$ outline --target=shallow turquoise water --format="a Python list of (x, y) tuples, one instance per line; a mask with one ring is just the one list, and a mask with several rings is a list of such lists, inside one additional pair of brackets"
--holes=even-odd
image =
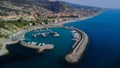
[[(56, 51), (58, 52), (52, 51), (44, 53), (46, 54), (38, 55), (34, 54), (30, 51), (22, 47), (15, 47), (15, 50), (14, 48), (11, 55), (10, 53), (10, 56), (1, 57), (0, 60), (0, 68), (120, 68), (120, 10), (107, 10), (105, 11), (99, 15), (93, 18), (88, 19), (84, 21), (73, 22), (68, 24), (65, 24), (65, 26), (73, 26), (80, 29), (84, 31), (88, 34), (89, 38), (89, 43), (85, 52), (81, 60), (81, 61), (74, 65), (67, 64), (62, 61), (62, 58), (65, 56), (62, 54), (65, 54), (67, 50), (68, 49), (69, 51), (70, 46), (59, 45), (62, 47), (56, 46)], [(26, 57), (21, 57), (24, 56), (26, 56), (26, 53), (30, 53), (31, 54)], [(71, 44), (66, 42), (67, 41), (65, 37), (64, 43), (65, 42), (67, 44)], [(14, 47), (8, 47), (8, 49), (12, 49)], [(66, 50), (61, 50), (62, 48)], [(63, 43), (58, 43), (61, 44)], [(58, 55), (55, 54), (57, 53)], [(13, 55), (16, 54), (15, 56)], [(20, 56), (21, 54), (22, 56)], [(68, 32), (69, 34), (69, 31)], [(10, 60), (11, 59), (13, 60)]]

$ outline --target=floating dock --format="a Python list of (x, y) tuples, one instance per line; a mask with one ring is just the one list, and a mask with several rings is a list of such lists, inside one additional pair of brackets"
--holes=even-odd
[(59, 33), (55, 32), (51, 31), (53, 30), (47, 29), (54, 37), (56, 37), (60, 36)]
[(72, 50), (65, 56), (65, 60), (70, 63), (75, 63), (79, 61), (83, 54), (88, 42), (88, 38), (87, 34), (86, 34), (82, 31), (78, 29), (74, 28), (70, 28), (73, 30), (77, 32), (78, 34), (79, 32), (79, 34), (81, 38), (82, 39), (78, 39), (72, 47)]
[[(45, 32), (36, 34), (32, 34), (32, 37), (36, 38), (39, 34), (40, 35), (44, 37), (45, 37), (49, 34), (52, 34), (52, 36), (56, 37), (60, 36), (60, 34), (51, 30), (47, 28), (44, 28), (49, 31), (47, 32)], [(37, 32), (38, 32), (38, 31), (37, 30)]]

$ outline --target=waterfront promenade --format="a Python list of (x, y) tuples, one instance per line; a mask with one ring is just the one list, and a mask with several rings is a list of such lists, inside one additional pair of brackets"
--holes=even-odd
[(88, 37), (84, 32), (80, 30), (75, 28), (70, 28), (73, 30), (74, 30), (79, 33), (80, 36), (81, 34), (81, 39), (77, 40), (75, 44), (73, 46), (71, 51), (65, 56), (65, 60), (70, 63), (75, 63), (79, 61), (83, 54), (88, 42)]

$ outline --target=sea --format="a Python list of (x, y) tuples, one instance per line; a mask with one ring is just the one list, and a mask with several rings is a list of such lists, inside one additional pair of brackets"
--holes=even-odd
[[(83, 30), (88, 36), (89, 38), (89, 42), (83, 55), (79, 62), (75, 64), (70, 64), (66, 62), (65, 63), (64, 57), (70, 50), (70, 48), (73, 44), (74, 43), (71, 39), (71, 35), (69, 35), (70, 32), (66, 30), (67, 31), (61, 30), (61, 32), (66, 36), (62, 38), (61, 39), (59, 43), (59, 41), (55, 42), (53, 39), (54, 44), (57, 45), (55, 49), (51, 51), (47, 51), (43, 53), (40, 54), (34, 51), (37, 51), (35, 50), (30, 49), (20, 46), (19, 43), (14, 45), (7, 46), (8, 51), (9, 49), (10, 54), (0, 57), (0, 68), (120, 68), (120, 10), (116, 9), (107, 9), (100, 14), (96, 16), (82, 21), (72, 22), (63, 25), (66, 26), (72, 26), (79, 29)], [(67, 34), (64, 33), (68, 32), (67, 33)], [(65, 37), (68, 36), (67, 38)]]

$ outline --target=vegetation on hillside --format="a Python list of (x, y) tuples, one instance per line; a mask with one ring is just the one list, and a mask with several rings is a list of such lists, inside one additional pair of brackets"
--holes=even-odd
[[(30, 25), (34, 23), (34, 25), (40, 24), (44, 24), (55, 23), (65, 21), (70, 19), (66, 19), (68, 18), (72, 18), (87, 17), (95, 14), (100, 12), (101, 10), (101, 8), (91, 7), (78, 5), (76, 4), (67, 3), (62, 1), (58, 1), (44, 0), (0, 0), (0, 37), (8, 38), (8, 37), (10, 34), (11, 33), (7, 34), (6, 31), (15, 32), (19, 31), (20, 29), (28, 25)], [(1, 30), (2, 29), (4, 30)]]
[(10, 21), (6, 21), (2, 20), (1, 22), (0, 20), (0, 28), (6, 29), (11, 31), (14, 32), (14, 30), (18, 30), (23, 27), (29, 24), (29, 21), (21, 20)]
[(4, 11), (0, 10), (0, 16), (6, 16), (8, 14)]
[(10, 37), (6, 34), (2, 34), (0, 31), (0, 38), (8, 38)]
[(0, 45), (0, 49), (1, 49), (3, 45), (1, 43)]

